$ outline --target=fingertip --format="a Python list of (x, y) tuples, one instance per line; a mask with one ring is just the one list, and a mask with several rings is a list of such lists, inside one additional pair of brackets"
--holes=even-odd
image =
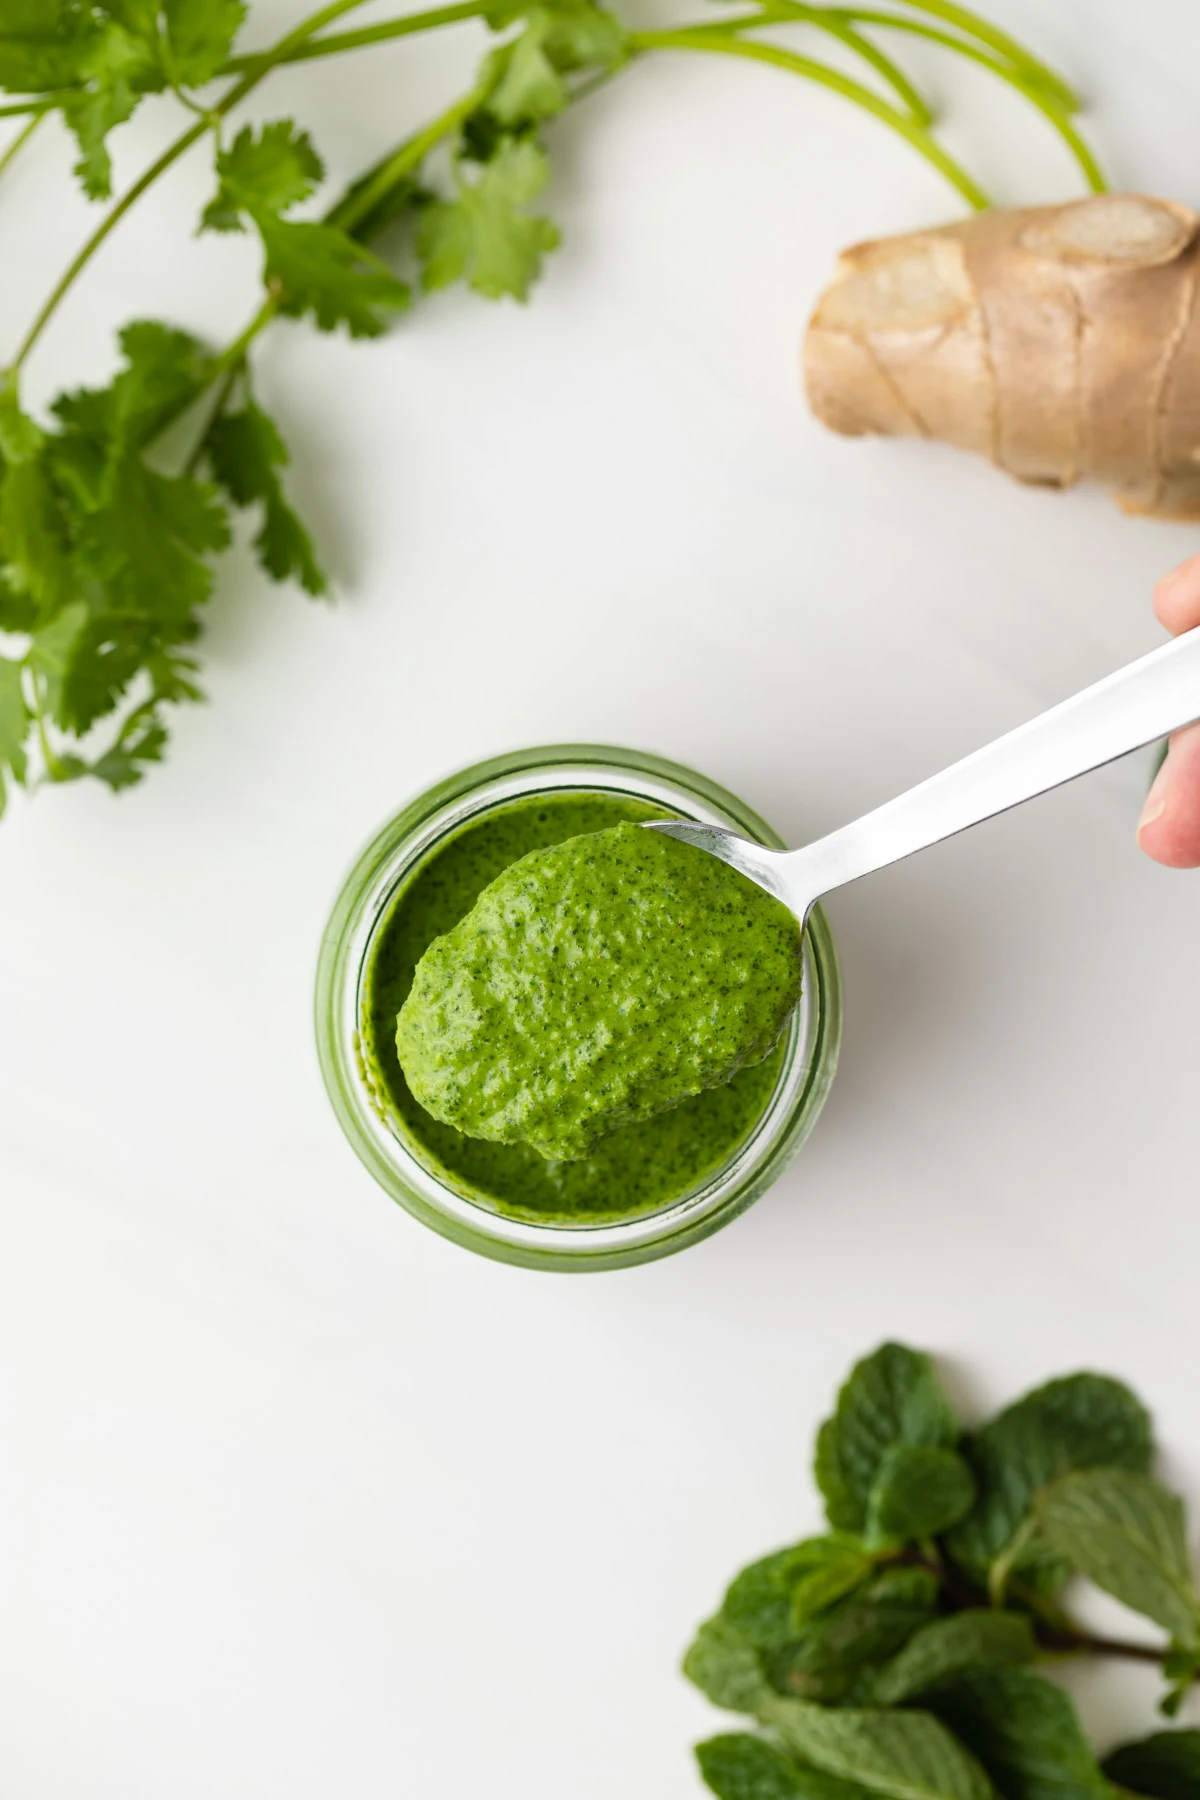
[(1160, 622), (1175, 635), (1200, 625), (1200, 553), (1190, 557), (1159, 581), (1154, 591), (1154, 607)]
[(1167, 759), (1150, 789), (1137, 831), (1137, 840), (1142, 850), (1155, 861), (1174, 869), (1200, 868), (1200, 725), (1175, 735)]

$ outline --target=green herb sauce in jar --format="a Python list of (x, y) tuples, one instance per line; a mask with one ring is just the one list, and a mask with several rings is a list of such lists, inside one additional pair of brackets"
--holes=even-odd
[(525, 1142), (500, 1142), (469, 1136), (432, 1117), (413, 1096), (401, 1070), (395, 1043), (397, 1017), (411, 990), (416, 965), (433, 940), (448, 933), (471, 910), (482, 891), (520, 857), (582, 835), (668, 815), (633, 798), (572, 793), (528, 798), (502, 805), (449, 840), (419, 866), (394, 899), (376, 934), (359, 993), (362, 1061), (377, 1104), (427, 1168), (474, 1201), (508, 1215), (543, 1222), (613, 1221), (658, 1210), (687, 1194), (724, 1165), (750, 1133), (769, 1102), (779, 1074), (782, 1052), (776, 1047), (761, 1062), (651, 1118), (614, 1130), (577, 1161), (550, 1160)]

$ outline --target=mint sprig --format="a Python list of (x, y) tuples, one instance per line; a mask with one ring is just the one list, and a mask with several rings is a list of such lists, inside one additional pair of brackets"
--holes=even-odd
[[(833, 1530), (753, 1563), (731, 1582), (718, 1613), (701, 1627), (684, 1661), (684, 1673), (718, 1706), (755, 1720), (758, 1730), (722, 1734), (697, 1748), (701, 1773), (720, 1800), (1114, 1800), (1114, 1786), (1149, 1800), (1200, 1800), (1200, 1732), (1163, 1732), (1117, 1751), (1102, 1768), (1066, 1694), (1037, 1670), (1039, 1660), (1117, 1655), (1158, 1663), (1167, 1683), (1162, 1709), (1172, 1713), (1200, 1675), (1200, 1612), (1183, 1503), (1154, 1478), (1149, 1415), (1127, 1387), (1109, 1377), (1083, 1373), (1048, 1383), (971, 1433), (962, 1430), (928, 1356), (888, 1343), (854, 1367), (817, 1439), (816, 1473)], [(1160, 1647), (1090, 1634), (1063, 1609), (1063, 1589), (1070, 1578), (1088, 1580), (1169, 1634)]]

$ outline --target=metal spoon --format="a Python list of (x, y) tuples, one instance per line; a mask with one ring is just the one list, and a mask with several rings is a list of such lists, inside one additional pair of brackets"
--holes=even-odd
[(795, 852), (768, 849), (721, 828), (683, 821), (656, 822), (650, 827), (712, 853), (782, 900), (803, 922), (821, 896), (1110, 762), (1200, 718), (1200, 631), (1198, 627), (1098, 682), (849, 825)]

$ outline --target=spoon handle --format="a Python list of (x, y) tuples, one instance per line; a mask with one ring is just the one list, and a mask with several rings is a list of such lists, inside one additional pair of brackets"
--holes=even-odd
[(1200, 718), (1200, 628), (1187, 633), (1084, 690), (853, 823), (789, 856), (789, 883), (815, 897), (898, 860), (1122, 756)]

